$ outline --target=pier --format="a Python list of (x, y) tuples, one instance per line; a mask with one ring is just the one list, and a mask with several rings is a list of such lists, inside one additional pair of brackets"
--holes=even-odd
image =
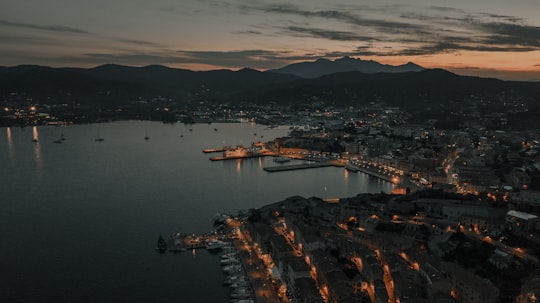
[(255, 158), (267, 156), (277, 156), (278, 154), (272, 150), (265, 147), (265, 144), (261, 143), (253, 143), (251, 147), (238, 146), (235, 148), (225, 147), (214, 149), (207, 149), (202, 152), (211, 152), (216, 151), (223, 150), (223, 155), (210, 158), (211, 161), (220, 161), (225, 160), (240, 159)]
[(236, 155), (222, 156), (218, 156), (210, 158), (211, 161), (220, 161), (225, 160), (240, 159), (255, 158), (269, 156), (274, 156), (274, 154), (254, 154), (252, 155)]
[(274, 172), (285, 171), (296, 170), (314, 168), (333, 166), (338, 166), (334, 163), (325, 161), (323, 162), (307, 163), (291, 165), (287, 165), (268, 167), (264, 167), (263, 169), (268, 172)]
[(395, 177), (385, 174), (374, 171), (370, 169), (358, 166), (355, 167), (358, 171), (383, 180), (389, 182), (393, 184), (398, 184), (399, 182), (399, 178)]
[(170, 237), (167, 241), (167, 250), (173, 252), (179, 252), (196, 249), (207, 248), (207, 244), (211, 241), (220, 240), (225, 240), (225, 237), (214, 234), (197, 235), (193, 234), (190, 235), (177, 233)]
[(214, 148), (206, 149), (202, 150), (203, 153), (214, 153), (228, 151), (233, 150), (236, 148), (225, 146), (227, 147)]

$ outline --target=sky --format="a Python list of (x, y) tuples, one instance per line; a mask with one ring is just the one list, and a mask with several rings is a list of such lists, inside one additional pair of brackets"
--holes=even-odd
[(459, 74), (515, 80), (540, 80), (540, 0), (404, 0), (400, 1), (374, 0), (297, 0), (293, 1), (227, 0), (0, 0), (0, 66), (31, 64), (59, 67), (91, 67), (110, 63), (134, 66), (157, 64), (178, 68), (201, 70), (254, 68), (260, 70), (279, 68), (295, 62), (313, 61), (319, 58), (336, 59), (344, 56), (377, 61), (384, 64), (397, 65), (413, 62), (427, 68), (443, 68)]

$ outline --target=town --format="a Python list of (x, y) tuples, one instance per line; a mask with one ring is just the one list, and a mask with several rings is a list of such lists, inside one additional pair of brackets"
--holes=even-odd
[[(365, 194), (328, 201), (317, 198), (292, 197), (285, 201), (252, 211), (247, 220), (235, 221), (239, 238), (249, 250), (251, 263), (255, 257), (265, 269), (264, 297), (256, 295), (260, 288), (252, 287), (256, 302), (265, 302), (271, 295), (285, 302), (536, 302), (540, 287), (538, 264), (540, 237), (540, 133), (535, 129), (518, 129), (508, 125), (507, 115), (528, 109), (509, 102), (513, 110), (483, 116), (474, 110), (451, 113), (456, 120), (443, 123), (436, 119), (421, 119), (398, 107), (377, 103), (357, 109), (350, 107), (339, 109), (320, 102), (302, 106), (201, 104), (180, 110), (168, 107), (166, 99), (152, 102), (138, 102), (135, 109), (129, 106), (89, 113), (72, 105), (48, 106), (27, 103), (23, 109), (5, 101), (2, 125), (56, 125), (108, 121), (119, 119), (152, 119), (166, 122), (201, 123), (261, 123), (270, 128), (288, 126), (290, 135), (263, 143), (269, 155), (321, 162), (333, 161), (342, 165), (351, 173), (364, 172), (396, 184), (392, 194)], [(238, 254), (243, 245), (236, 245)], [(260, 286), (260, 280), (250, 283)]]

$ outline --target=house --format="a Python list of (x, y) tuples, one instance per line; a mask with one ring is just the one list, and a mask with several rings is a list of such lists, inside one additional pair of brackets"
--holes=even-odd
[(494, 286), (489, 280), (480, 277), (466, 270), (454, 263), (444, 263), (440, 266), (442, 271), (450, 282), (452, 286), (452, 296), (460, 303), (494, 303), (498, 302), (499, 293), (499, 289)]

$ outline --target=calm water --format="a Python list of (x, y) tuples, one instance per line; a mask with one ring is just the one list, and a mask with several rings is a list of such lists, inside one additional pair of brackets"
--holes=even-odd
[[(2, 237), (0, 247), (0, 297), (2, 302), (111, 302), (115, 301), (150, 302), (228, 302), (228, 289), (221, 286), (223, 278), (219, 268), (219, 258), (204, 251), (160, 255), (153, 250), (159, 233), (167, 236), (173, 232), (202, 233), (211, 230), (213, 214), (259, 207), (297, 194), (306, 197), (316, 196), (324, 198), (353, 196), (362, 192), (391, 191), (391, 184), (360, 174), (349, 174), (344, 169), (334, 167), (274, 173), (266, 173), (262, 167), (275, 165), (270, 158), (212, 162), (207, 159), (212, 155), (201, 153), (202, 149), (228, 145), (249, 144), (255, 140), (268, 141), (287, 134), (287, 129), (268, 129), (264, 126), (252, 124), (220, 124), (172, 125), (155, 122), (127, 121), (103, 124), (55, 127), (0, 128), (0, 230)], [(60, 144), (52, 143), (63, 135), (67, 139)], [(95, 142), (98, 136), (105, 138), (104, 142)], [(32, 143), (32, 138), (38, 138), (39, 144)]]

